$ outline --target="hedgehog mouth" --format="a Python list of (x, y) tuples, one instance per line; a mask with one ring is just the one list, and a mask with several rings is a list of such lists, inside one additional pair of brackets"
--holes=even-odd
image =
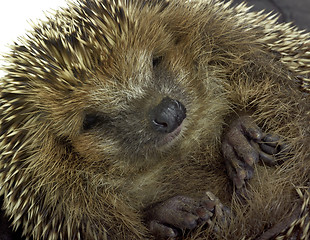
[(173, 132), (167, 134), (157, 142), (157, 147), (163, 147), (169, 145), (180, 135), (182, 128), (182, 124), (176, 128)]

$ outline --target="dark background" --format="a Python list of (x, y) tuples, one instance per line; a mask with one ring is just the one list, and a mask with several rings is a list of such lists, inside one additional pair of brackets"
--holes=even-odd
[[(254, 11), (259, 11), (264, 9), (268, 12), (272, 11), (280, 14), (279, 22), (292, 22), (296, 25), (301, 29), (306, 29), (304, 30), (310, 31), (310, 0), (244, 0), (250, 5), (255, 5), (252, 9)], [(243, 2), (242, 0), (233, 0), (235, 4)], [(227, 1), (229, 0), (224, 0)]]

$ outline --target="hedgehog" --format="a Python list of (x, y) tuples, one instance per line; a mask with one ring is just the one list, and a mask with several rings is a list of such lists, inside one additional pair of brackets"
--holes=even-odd
[(251, 12), (246, 4), (234, 5), (215, 0), (78, 0), (54, 12), (46, 21), (42, 21), (11, 47), (11, 52), (6, 55), (5, 76), (1, 79), (0, 126), (0, 180), (3, 209), (12, 222), (14, 229), (20, 228), (27, 239), (208, 239), (305, 239), (309, 238), (310, 110), (310, 35), (287, 23), (277, 23), (277, 17), (263, 12)]

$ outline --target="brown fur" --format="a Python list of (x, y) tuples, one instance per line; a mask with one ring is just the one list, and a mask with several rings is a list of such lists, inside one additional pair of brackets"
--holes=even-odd
[[(210, 0), (200, 2), (172, 0), (168, 3), (163, 1), (83, 0), (71, 5), (37, 27), (18, 45), (12, 46), (12, 52), (7, 58), (10, 63), (6, 68), (7, 74), (1, 81), (1, 111), (0, 166), (1, 192), (5, 199), (4, 207), (8, 215), (12, 216), (14, 226), (22, 225), (24, 234), (35, 239), (106, 239), (108, 235), (113, 239), (143, 239), (151, 237), (143, 222), (143, 210), (152, 204), (176, 195), (201, 196), (207, 191), (213, 192), (223, 203), (231, 208), (234, 216), (230, 225), (220, 225), (220, 231), (212, 231), (212, 227), (192, 233), (191, 238), (254, 239), (289, 215), (292, 209), (301, 205), (300, 198), (295, 189), (308, 187), (310, 160), (310, 136), (309, 65), (309, 36), (285, 24), (276, 24), (274, 18), (263, 14), (249, 13), (247, 7), (242, 5), (235, 8)], [(238, 201), (226, 173), (220, 149), (223, 132), (233, 117), (240, 112), (250, 112), (264, 131), (278, 134), (291, 145), (290, 159), (279, 167), (256, 166), (254, 178), (248, 183), (249, 197), (245, 204)], [(165, 95), (184, 103), (187, 110), (187, 117), (183, 122), (181, 135), (169, 145), (158, 147), (158, 137), (150, 128), (147, 119), (149, 109), (157, 105)], [(101, 114), (105, 124), (87, 131), (82, 128), (86, 114)], [(152, 67), (152, 58), (161, 58), (159, 65)]]

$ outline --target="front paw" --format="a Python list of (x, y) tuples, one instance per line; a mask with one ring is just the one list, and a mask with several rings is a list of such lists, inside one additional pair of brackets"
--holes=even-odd
[(184, 196), (176, 196), (169, 199), (154, 206), (146, 211), (146, 220), (149, 227), (151, 233), (158, 239), (173, 239), (181, 234), (184, 230), (190, 230), (195, 228), (199, 225), (210, 222), (215, 216), (223, 218), (226, 213), (229, 212), (227, 208), (224, 208), (217, 198), (211, 193), (207, 192), (205, 197), (201, 198), (199, 200)]
[(222, 150), (228, 174), (234, 185), (238, 190), (245, 186), (245, 182), (253, 177), (254, 170), (253, 168), (254, 164), (260, 160), (269, 165), (273, 165), (280, 163), (279, 159), (284, 160), (285, 158), (281, 157), (286, 151), (288, 147), (281, 140), (278, 136), (270, 134), (265, 134), (255, 123), (251, 117), (247, 116), (242, 116), (233, 122), (224, 136), (222, 144)]

